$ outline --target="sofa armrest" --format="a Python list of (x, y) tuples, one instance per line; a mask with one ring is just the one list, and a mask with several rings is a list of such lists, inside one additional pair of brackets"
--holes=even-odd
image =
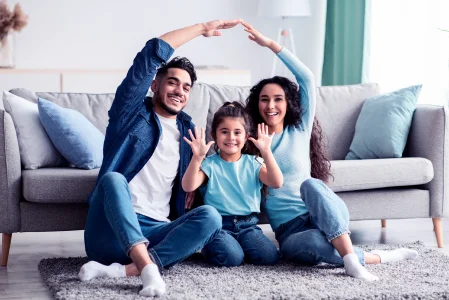
[(16, 132), (11, 116), (6, 112), (0, 108), (0, 192), (0, 233), (11, 233), (20, 231), (20, 208), (19, 204), (20, 200), (21, 172), (20, 154)]
[(404, 155), (408, 157), (421, 157), (429, 159), (432, 163), (434, 170), (434, 179), (422, 187), (430, 191), (430, 217), (440, 217), (447, 216), (449, 212), (448, 202), (447, 204), (448, 191), (444, 184), (448, 182), (449, 170), (449, 149), (448, 145), (449, 131), (449, 114), (447, 108), (443, 106), (429, 105), (418, 105), (414, 115)]

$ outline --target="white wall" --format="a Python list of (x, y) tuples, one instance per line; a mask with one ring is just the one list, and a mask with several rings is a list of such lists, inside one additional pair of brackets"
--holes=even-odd
[[(257, 0), (168, 0), (164, 1), (136, 0), (121, 1), (111, 0), (9, 0), (10, 7), (18, 1), (29, 18), (29, 23), (16, 38), (16, 68), (89, 69), (128, 69), (135, 55), (151, 37), (158, 36), (168, 31), (196, 23), (215, 19), (242, 18), (253, 24), (255, 28), (270, 37), (275, 38), (282, 20), (256, 17)], [(251, 70), (253, 82), (269, 76), (271, 71), (272, 53), (249, 41), (245, 32), (241, 27), (223, 32), (223, 37), (207, 38), (200, 37), (179, 48), (175, 54), (188, 57), (196, 65), (223, 65), (230, 68)], [(295, 36), (297, 53), (300, 59), (311, 68), (317, 79), (317, 84), (321, 83), (321, 72), (324, 42), (325, 0), (311, 0), (312, 16), (287, 20), (287, 25), (292, 26)]]

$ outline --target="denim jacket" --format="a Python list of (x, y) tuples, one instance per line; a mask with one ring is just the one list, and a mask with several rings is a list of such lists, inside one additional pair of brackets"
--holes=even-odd
[[(155, 37), (147, 42), (142, 51), (137, 54), (132, 65), (123, 81), (117, 89), (113, 103), (109, 111), (109, 122), (106, 132), (103, 150), (104, 155), (103, 162), (97, 180), (97, 185), (103, 175), (109, 172), (116, 172), (121, 173), (129, 183), (149, 160), (155, 151), (161, 134), (161, 125), (153, 109), (152, 99), (145, 97), (158, 68), (162, 63), (167, 61), (175, 50), (166, 42)], [(170, 205), (170, 219), (175, 219), (185, 213), (185, 202), (186, 194), (181, 187), (181, 181), (190, 161), (192, 154), (190, 146), (182, 140), (182, 136), (188, 136), (188, 130), (193, 128), (192, 118), (183, 112), (179, 112), (176, 122), (181, 135), (180, 150), (180, 159), (178, 173), (173, 187)]]

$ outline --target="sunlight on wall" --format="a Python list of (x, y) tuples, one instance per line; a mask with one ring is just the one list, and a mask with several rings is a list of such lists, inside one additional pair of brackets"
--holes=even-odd
[(449, 32), (444, 32), (437, 28), (449, 29), (449, 19), (446, 14), (449, 10), (449, 0), (435, 0), (431, 1), (419, 0), (410, 0), (406, 1), (398, 0), (377, 0), (369, 2), (367, 23), (369, 27), (365, 52), (364, 81), (376, 82), (380, 84), (382, 93), (416, 84), (422, 84), (423, 88), (418, 103), (433, 104), (447, 104), (449, 97)]

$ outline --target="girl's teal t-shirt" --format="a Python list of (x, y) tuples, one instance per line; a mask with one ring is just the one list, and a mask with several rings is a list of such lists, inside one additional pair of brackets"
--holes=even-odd
[(205, 204), (215, 207), (222, 216), (227, 216), (231, 215), (244, 216), (254, 213), (260, 213), (261, 189), (263, 185), (259, 178), (259, 175), (262, 164), (262, 159), (255, 156), (243, 154), (239, 160), (235, 162), (227, 162), (221, 158), (217, 153), (209, 156), (202, 162), (201, 169), (206, 175), (208, 179), (204, 200)]

